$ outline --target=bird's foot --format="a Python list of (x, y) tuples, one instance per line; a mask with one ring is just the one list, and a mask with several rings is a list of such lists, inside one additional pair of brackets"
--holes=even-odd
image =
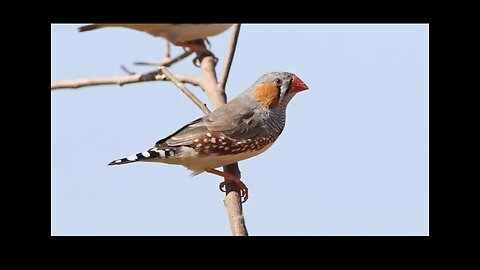
[[(202, 59), (208, 56), (213, 56), (216, 64), (218, 62), (218, 58), (205, 46), (205, 43), (203, 39), (197, 39), (199, 40), (195, 40), (184, 42), (178, 42), (174, 45), (185, 47), (183, 48), (191, 48), (189, 49), (196, 53), (196, 56), (192, 61), (195, 66), (200, 67), (200, 63)], [(209, 45), (211, 44), (207, 41)]]
[(232, 174), (214, 169), (209, 169), (211, 170), (207, 170), (207, 172), (218, 175), (225, 178), (225, 181), (224, 181), (219, 184), (219, 188), (222, 192), (226, 192), (225, 186), (230, 182), (233, 182), (239, 187), (240, 191), (240, 195), (242, 199), (242, 203), (246, 202), (248, 199), (248, 189), (246, 185), (240, 180), (240, 178)]
[(248, 189), (246, 185), (239, 179), (236, 180), (224, 181), (219, 184), (219, 188), (222, 192), (226, 192), (225, 186), (229, 183), (227, 182), (234, 182), (240, 189), (241, 197), (243, 198), (242, 203), (244, 203), (248, 198)]
[(218, 61), (218, 59), (211, 51), (207, 50), (208, 51), (197, 52), (197, 56), (193, 58), (192, 62), (196, 67), (200, 67), (201, 61), (204, 58), (208, 56), (212, 56), (214, 59), (215, 63), (219, 62)]

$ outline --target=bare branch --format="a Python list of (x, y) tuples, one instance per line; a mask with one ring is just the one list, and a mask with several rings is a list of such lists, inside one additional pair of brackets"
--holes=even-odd
[(161, 68), (160, 66), (160, 71), (171, 81), (189, 98), (203, 111), (206, 115), (210, 113), (210, 111), (206, 106), (206, 105), (199, 100), (194, 94), (185, 87), (183, 83), (178, 80), (166, 67), (162, 66)]
[[(242, 200), (238, 186), (232, 182), (227, 182), (226, 187), (226, 196), (224, 202), (228, 215), (232, 233), (235, 236), (248, 236), (248, 233), (245, 222), (242, 205)], [(241, 177), (241, 173), (237, 162), (223, 167), (223, 170), (239, 177)]]
[(218, 87), (221, 89), (225, 89), (229, 74), (231, 66), (236, 49), (236, 45), (237, 43), (240, 30), (241, 24), (236, 24), (233, 26), (233, 30), (229, 47), (227, 53), (227, 58), (224, 60), (226, 61), (223, 68), (221, 77), (218, 83)]
[[(234, 25), (231, 39), (220, 80), (216, 85), (212, 83), (216, 81), (215, 72), (215, 62), (211, 59), (204, 59), (207, 61), (202, 61), (202, 77), (200, 84), (207, 93), (214, 107), (217, 108), (226, 103), (227, 99), (225, 92), (225, 88), (235, 52), (235, 49), (237, 45), (238, 36), (240, 32), (240, 24)], [(245, 219), (243, 215), (242, 200), (238, 186), (234, 183), (228, 181), (225, 187), (226, 193), (224, 202), (227, 209), (228, 219), (230, 222), (230, 227), (234, 236), (247, 236), (248, 234), (247, 228), (245, 224)], [(241, 173), (237, 163), (233, 163), (222, 167), (224, 171), (240, 177)], [(209, 78), (211, 79), (212, 84), (206, 85), (203, 82)]]
[(165, 62), (134, 62), (135, 65), (145, 65), (162, 66), (169, 67), (174, 64), (182, 60), (187, 57), (193, 53), (191, 50), (187, 50), (187, 51), (180, 55), (172, 59), (164, 61)]
[[(101, 77), (85, 79), (71, 80), (52, 82), (51, 85), (51, 90), (68, 89), (68, 88), (73, 89), (89, 86), (108, 85), (116, 84), (122, 86), (128, 84), (144, 82), (153, 81), (164, 81), (167, 79), (164, 77), (159, 75), (159, 71), (149, 72), (149, 73), (124, 76)], [(199, 86), (200, 82), (198, 78), (193, 77), (179, 74), (174, 75), (180, 82), (187, 83), (191, 84), (195, 86)]]
[(206, 92), (209, 99), (215, 109), (221, 106), (226, 103), (226, 97), (225, 93), (223, 89), (217, 89), (217, 79), (215, 71), (216, 61), (213, 56), (208, 56), (201, 59), (200, 69), (201, 73), (200, 84), (201, 88)]
[[(248, 234), (245, 224), (239, 187), (234, 183), (226, 181), (226, 196), (224, 201), (227, 211), (232, 233), (235, 236), (247, 236)], [(220, 89), (218, 86), (215, 70), (216, 61), (213, 56), (206, 56), (201, 61), (201, 76), (200, 85), (208, 95), (210, 101), (215, 109), (226, 103), (226, 97), (224, 89)], [(239, 177), (241, 176), (240, 171), (238, 167), (238, 163), (234, 163), (223, 167), (224, 172), (230, 173)]]
[(181, 82), (190, 84), (194, 86), (200, 86), (200, 80), (197, 78), (196, 77), (179, 74), (175, 74), (174, 76)]
[(115, 84), (122, 85), (131, 83), (135, 83), (145, 81), (154, 81), (156, 77), (148, 78), (142, 81), (142, 75), (138, 74), (126, 76), (102, 77), (85, 79), (72, 80), (52, 82), (51, 85), (51, 89), (54, 90), (65, 88), (77, 88), (89, 86), (100, 85), (108, 85)]

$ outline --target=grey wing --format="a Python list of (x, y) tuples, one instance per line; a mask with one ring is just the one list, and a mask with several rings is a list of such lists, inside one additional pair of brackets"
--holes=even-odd
[(234, 140), (243, 140), (269, 134), (265, 123), (261, 114), (253, 104), (248, 107), (249, 102), (246, 102), (244, 97), (239, 96), (226, 105), (222, 106), (206, 116), (196, 119), (183, 127), (171, 135), (157, 142), (156, 147), (163, 146), (174, 146), (191, 145), (195, 143), (194, 140), (206, 135), (207, 132), (222, 134)]
[(176, 146), (189, 145), (193, 144), (193, 141), (200, 136), (208, 132), (207, 126), (201, 123), (205, 121), (205, 117), (202, 117), (195, 120), (186, 125), (178, 130), (174, 133), (156, 142), (155, 147), (161, 147)]
[[(242, 99), (234, 99), (229, 106), (224, 106), (211, 113), (208, 117), (208, 129), (211, 131), (218, 131), (231, 138), (231, 139), (240, 140), (252, 138), (259, 136), (268, 134), (266, 127), (260, 112), (256, 108), (245, 106), (246, 102), (242, 101)], [(243, 105), (236, 105), (239, 103)]]
[(196, 119), (169, 136), (156, 142), (155, 147), (160, 148), (166, 148), (176, 146), (189, 146), (195, 144), (194, 140), (206, 135), (206, 133), (211, 132), (212, 133), (217, 132), (234, 140), (241, 140), (255, 137), (261, 135), (265, 132), (262, 121), (255, 121), (252, 112), (241, 114), (235, 115), (233, 119), (216, 119), (215, 117), (209, 118), (211, 115)]

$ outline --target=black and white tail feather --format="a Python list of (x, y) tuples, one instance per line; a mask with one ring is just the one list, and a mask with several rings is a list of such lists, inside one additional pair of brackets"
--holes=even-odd
[(166, 158), (175, 157), (176, 152), (175, 149), (159, 149), (155, 147), (125, 158), (118, 159), (111, 162), (107, 165), (121, 165), (139, 161), (149, 161), (150, 159), (161, 158)]

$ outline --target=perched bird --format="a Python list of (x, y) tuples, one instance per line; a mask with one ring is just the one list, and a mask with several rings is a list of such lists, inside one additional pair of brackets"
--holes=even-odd
[[(138, 161), (157, 162), (182, 165), (191, 170), (193, 175), (205, 172), (216, 174), (236, 183), (241, 190), (244, 203), (248, 198), (248, 189), (244, 183), (234, 175), (214, 169), (226, 165), (258, 155), (267, 150), (275, 141), (284, 129), (286, 118), (286, 108), (289, 102), (296, 93), (308, 89), (307, 85), (294, 74), (287, 72), (271, 72), (263, 75), (249, 88), (234, 99), (207, 115), (190, 122), (172, 134), (158, 141), (153, 147), (132, 156), (112, 161), (108, 165), (119, 165)], [(224, 181), (220, 185), (220, 190), (226, 185)]]
[(145, 32), (156, 37), (162, 37), (177, 46), (188, 47), (192, 49), (192, 51), (199, 52), (203, 52), (208, 51), (205, 46), (203, 40), (210, 36), (214, 36), (223, 32), (229, 28), (232, 24), (90, 24), (78, 28), (80, 32), (93, 30), (108, 27), (123, 27)]

